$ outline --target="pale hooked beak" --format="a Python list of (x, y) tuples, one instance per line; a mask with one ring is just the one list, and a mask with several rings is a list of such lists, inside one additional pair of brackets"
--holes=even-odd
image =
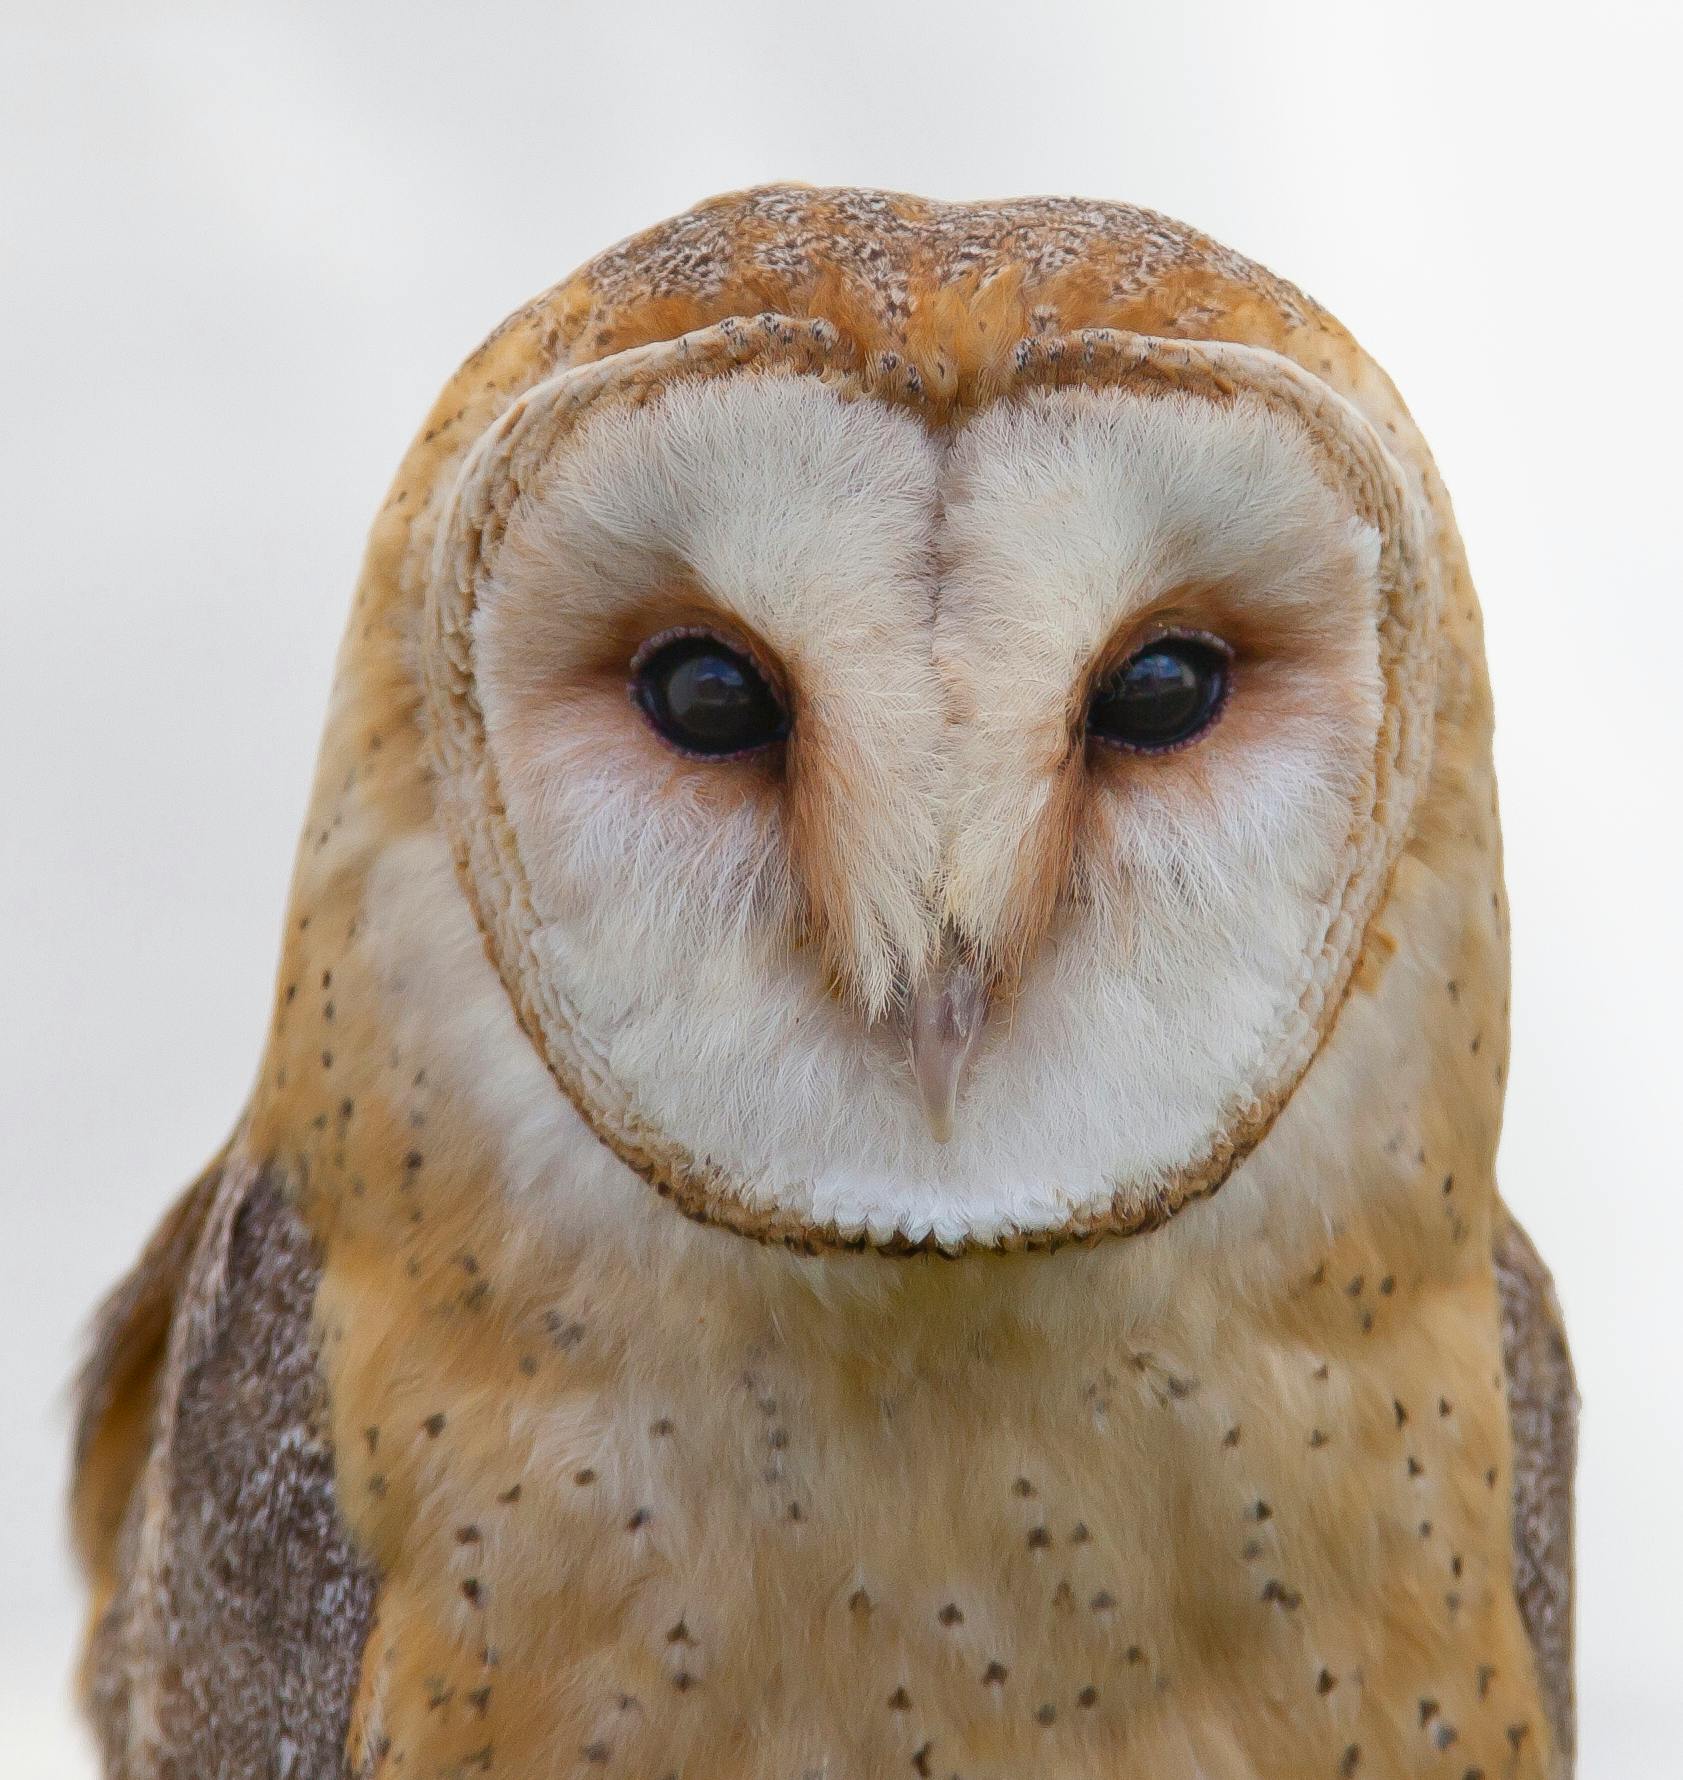
[(927, 1125), (934, 1140), (944, 1144), (952, 1138), (958, 1096), (967, 1067), (986, 1020), (989, 1001), (987, 986), (967, 964), (954, 962), (934, 969), (912, 997), (907, 1020), (911, 1066)]

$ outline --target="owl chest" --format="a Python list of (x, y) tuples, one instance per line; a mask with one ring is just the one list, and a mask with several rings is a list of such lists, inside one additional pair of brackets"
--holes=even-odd
[(463, 1406), (422, 1449), (427, 1466), (399, 1562), (389, 1567), (364, 1678), (380, 1748), (421, 1747), (437, 1772), (490, 1748), (497, 1772), (723, 1775), (1113, 1775), (1123, 1758), (1161, 1776), (1301, 1774), (1306, 1742), (1334, 1773), (1349, 1751), (1417, 1736), (1421, 1699), (1464, 1746), (1501, 1742), (1492, 1690), (1525, 1688), (1500, 1540), (1488, 1537), (1458, 1473), (1413, 1474), (1392, 1401), (1302, 1366), (1302, 1388), (1264, 1388), (1296, 1354), (1263, 1353), (1253, 1373), (1213, 1377), (1124, 1345), (1051, 1373), (964, 1365), (825, 1373), (759, 1351), (730, 1369), (632, 1372), (508, 1418)]

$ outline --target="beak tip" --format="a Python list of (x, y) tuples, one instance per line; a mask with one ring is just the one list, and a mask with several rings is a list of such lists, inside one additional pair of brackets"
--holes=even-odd
[(968, 972), (952, 970), (919, 991), (911, 1008), (910, 1041), (912, 1070), (928, 1133), (935, 1143), (945, 1145), (953, 1139), (959, 1090), (986, 1017), (987, 997), (984, 987)]

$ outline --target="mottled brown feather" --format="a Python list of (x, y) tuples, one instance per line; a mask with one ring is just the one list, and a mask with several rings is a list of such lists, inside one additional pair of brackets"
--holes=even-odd
[(114, 1780), (258, 1775), (329, 1776), (343, 1773), (346, 1730), (373, 1598), (373, 1574), (349, 1547), (336, 1504), (312, 1312), (320, 1268), (315, 1244), (277, 1184), (247, 1169), (218, 1164), (179, 1202), (139, 1266), (107, 1307), (88, 1373), (77, 1493), (83, 1545), (98, 1591), (85, 1661), (85, 1686), (107, 1773)]
[(1573, 1664), (1574, 1630), (1574, 1487), (1579, 1399), (1563, 1321), (1550, 1274), (1524, 1230), (1511, 1215), (1502, 1216), (1496, 1230), (1494, 1257), (1501, 1309), (1503, 1357), (1513, 1444), (1514, 1589), (1534, 1652), (1563, 1774), (1569, 1773), (1576, 1740)]

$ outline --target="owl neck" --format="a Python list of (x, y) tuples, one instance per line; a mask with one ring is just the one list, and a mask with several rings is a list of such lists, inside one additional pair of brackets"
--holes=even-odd
[[(1432, 1698), (1470, 1748), (1506, 1751), (1496, 1724), (1524, 1719), (1527, 1665), (1507, 1591), (1506, 1444), (1489, 1293), (1450, 1257), (1484, 1238), (1476, 1212), (1457, 1241), (1440, 1180), (1419, 1182), (1420, 1218), (1366, 1222), (1237, 1268), (1214, 1264), (1209, 1236), (1170, 1228), (1130, 1248), (975, 1260), (802, 1259), (682, 1222), (634, 1176), (615, 1180), (638, 1213), (560, 1238), (520, 1229), (487, 1180), (403, 1189), (419, 1203), (372, 1237), (342, 1206), (332, 1217), (321, 1306), (342, 1503), (384, 1580), (367, 1672), (387, 1678), (363, 1729), (398, 1746), (435, 1734), (424, 1701), (499, 1689), (544, 1704), (499, 1722), (499, 1765), (540, 1760), (556, 1738), (705, 1772), (782, 1773), (815, 1742), (871, 1773), (897, 1772), (931, 1742), (956, 1771), (1082, 1774), (1100, 1732), (1142, 1753), (1148, 1773), (1299, 1774), (1304, 1744), (1280, 1739), (1279, 1699), (1297, 1699), (1337, 1764), (1363, 1711), (1370, 1751)], [(1390, 1603), (1429, 1598), (1433, 1610), (1403, 1638), (1389, 1633)], [(753, 1723), (765, 1761), (744, 1765), (732, 1737)], [(618, 1169), (581, 1146), (579, 1170)]]

